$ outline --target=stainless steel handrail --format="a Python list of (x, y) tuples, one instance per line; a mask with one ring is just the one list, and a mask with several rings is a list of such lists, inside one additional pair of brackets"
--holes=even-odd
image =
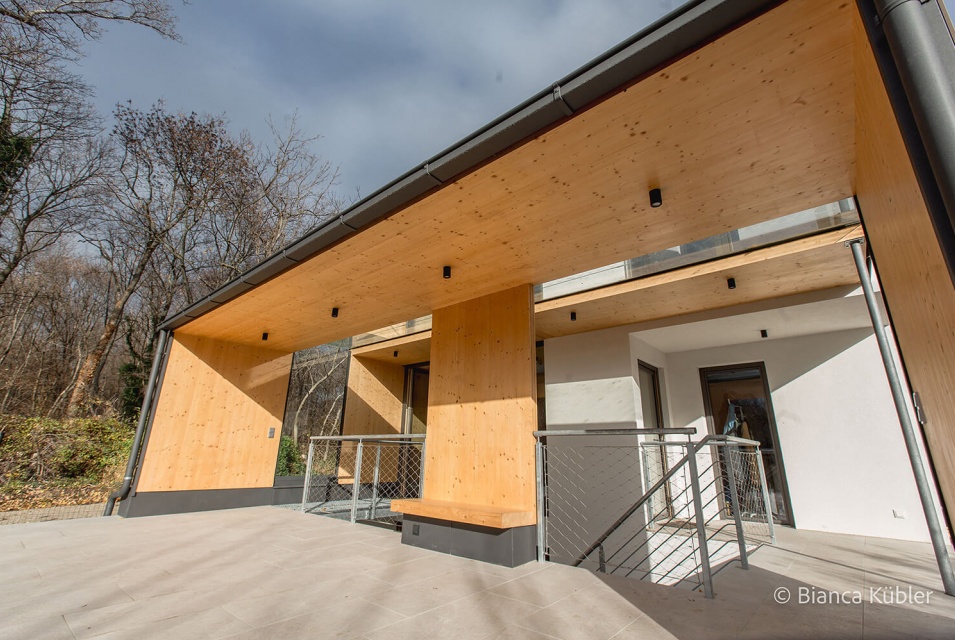
[(379, 434), (344, 436), (314, 436), (310, 437), (310, 441), (373, 441), (398, 440), (422, 440), (426, 437), (425, 434), (399, 434)]
[(694, 428), (634, 428), (632, 429), (591, 429), (569, 430), (546, 430), (534, 431), (533, 435), (537, 438), (556, 436), (580, 436), (603, 435), (695, 435), (698, 431)]

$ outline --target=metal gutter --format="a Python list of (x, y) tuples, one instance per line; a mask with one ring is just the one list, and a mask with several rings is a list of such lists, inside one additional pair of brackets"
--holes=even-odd
[(567, 118), (577, 111), (634, 81), (654, 69), (778, 4), (781, 0), (691, 0), (609, 51), (571, 73), (469, 136), (451, 146), (350, 207), (309, 234), (187, 308), (166, 319), (160, 328), (166, 330), (178, 328), (331, 246), (335, 243), (381, 220), (425, 194), (470, 171), (513, 146)]

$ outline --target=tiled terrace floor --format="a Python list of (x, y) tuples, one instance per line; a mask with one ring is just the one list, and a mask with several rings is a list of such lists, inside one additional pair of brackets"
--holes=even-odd
[[(731, 564), (716, 575), (717, 599), (708, 601), (701, 595), (555, 565), (529, 564), (512, 570), (402, 546), (394, 532), (276, 508), (258, 508), (124, 520), (116, 517), (4, 526), (0, 530), (0, 639), (132, 638), (137, 640), (233, 637), (238, 639), (359, 638), (371, 640), (496, 638), (500, 640), (710, 638), (955, 638), (955, 599), (943, 596), (929, 545), (783, 530), (778, 547), (764, 547), (754, 554), (749, 572)], [(862, 604), (798, 604), (799, 588), (861, 592)], [(869, 593), (869, 588), (886, 587), (932, 591), (929, 604), (882, 604), (884, 592)], [(786, 586), (793, 597), (787, 605), (774, 603), (774, 591)]]

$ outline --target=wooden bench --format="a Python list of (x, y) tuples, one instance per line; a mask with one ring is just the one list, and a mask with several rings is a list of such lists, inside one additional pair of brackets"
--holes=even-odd
[(427, 518), (464, 523), (498, 529), (505, 529), (536, 524), (537, 517), (535, 512), (491, 506), (422, 499), (391, 500), (391, 511)]

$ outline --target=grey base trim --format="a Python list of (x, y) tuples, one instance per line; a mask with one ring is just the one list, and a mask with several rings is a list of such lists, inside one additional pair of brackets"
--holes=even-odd
[(292, 486), (276, 487), (182, 491), (139, 492), (120, 502), (119, 515), (123, 517), (135, 517), (227, 509), (280, 504), (293, 504), (301, 501), (302, 486)]
[(403, 519), (402, 528), (402, 544), (509, 567), (519, 566), (536, 559), (536, 527), (532, 525), (501, 530), (455, 522), (412, 516), (406, 514)]

